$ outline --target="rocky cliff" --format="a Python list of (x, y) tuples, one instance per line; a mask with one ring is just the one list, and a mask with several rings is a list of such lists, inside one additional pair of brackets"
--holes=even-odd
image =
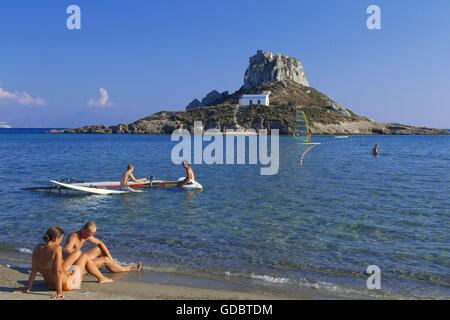
[[(162, 111), (138, 120), (132, 123), (125, 123), (108, 127), (101, 125), (62, 130), (52, 130), (51, 133), (107, 133), (130, 134), (171, 134), (176, 128), (184, 128), (193, 133), (194, 121), (201, 121), (204, 126), (204, 130), (216, 128), (223, 132), (228, 129), (243, 130), (253, 129), (257, 131), (261, 129), (278, 129), (280, 134), (292, 135), (294, 129), (296, 110), (300, 108), (306, 113), (310, 127), (311, 133), (316, 135), (367, 134), (450, 134), (447, 130), (442, 130), (396, 124), (379, 123), (365, 117), (359, 116), (309, 85), (299, 60), (278, 54), (274, 56), (270, 53), (266, 53), (258, 50), (257, 54), (251, 57), (244, 78), (244, 85), (237, 91), (231, 94), (214, 90), (201, 100), (195, 99), (187, 106), (186, 111), (170, 112)], [(238, 101), (242, 94), (255, 94), (270, 90), (270, 106), (254, 105), (238, 107)]]
[(228, 91), (220, 93), (214, 90), (209, 93), (200, 101), (196, 98), (185, 108), (188, 110), (199, 107), (216, 105), (230, 100), (237, 101), (240, 95), (247, 93), (257, 93), (254, 89), (266, 83), (280, 82), (284, 85), (288, 81), (305, 86), (309, 86), (308, 82), (301, 63), (299, 59), (286, 56), (278, 53), (274, 57), (271, 52), (264, 52), (258, 49), (257, 54), (249, 58), (249, 65), (245, 72), (244, 79), (244, 84), (238, 92), (239, 96), (229, 95)]
[(200, 101), (196, 98), (186, 107), (186, 111), (187, 110), (203, 106), (210, 106), (215, 105), (229, 98), (229, 94), (228, 91), (227, 91), (220, 93), (215, 90), (213, 90), (209, 93)]
[(263, 52), (262, 50), (258, 50), (256, 55), (249, 58), (249, 65), (244, 76), (244, 89), (250, 89), (256, 87), (264, 83), (284, 81), (285, 80), (290, 80), (304, 86), (309, 86), (308, 82), (301, 63), (298, 58), (293, 58), (277, 53), (274, 57), (271, 52)]

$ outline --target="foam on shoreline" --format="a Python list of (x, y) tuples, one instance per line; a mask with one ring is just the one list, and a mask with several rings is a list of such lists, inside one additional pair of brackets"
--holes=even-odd
[[(353, 288), (342, 287), (333, 283), (303, 279), (296, 280), (264, 274), (239, 274), (226, 271), (222, 274), (209, 274), (201, 271), (196, 272), (175, 267), (153, 266), (144, 265), (141, 272), (119, 273), (104, 273), (115, 281), (113, 286), (97, 285), (94, 277), (87, 275), (82, 285), (82, 295), (76, 292), (67, 293), (74, 299), (303, 299), (409, 299), (434, 298), (406, 295), (389, 291), (383, 292), (362, 292)], [(0, 287), (4, 288), (0, 293), (0, 299), (29, 299), (30, 297), (24, 295), (12, 297), (11, 292), (21, 286), (25, 286), (31, 266), (31, 251), (26, 248), (13, 250), (0, 251)], [(41, 278), (37, 291), (45, 291), (51, 296)], [(129, 263), (116, 260), (120, 265), (132, 265)], [(108, 272), (105, 268), (101, 272)], [(103, 288), (109, 288), (106, 292)], [(124, 293), (122, 288), (126, 288)]]
[[(140, 281), (130, 281), (118, 279), (119, 274), (107, 275), (114, 279), (113, 283), (98, 284), (92, 276), (85, 276), (80, 290), (76, 290), (69, 292), (64, 292), (65, 300), (151, 300), (155, 299), (174, 300), (196, 299), (207, 300), (220, 300), (224, 299), (243, 300), (265, 300), (304, 299), (304, 297), (294, 297), (275, 294), (267, 292), (208, 289), (160, 283), (152, 283)], [(30, 294), (14, 294), (13, 290), (26, 286), (29, 270), (29, 268), (6, 265), (0, 265), (0, 285), (2, 288), (0, 295), (0, 300), (47, 300), (54, 294), (54, 290), (49, 292), (41, 275), (37, 275)]]
[[(89, 275), (85, 276), (80, 290), (65, 293), (66, 298), (78, 300), (89, 299), (101, 300), (118, 299), (236, 299), (260, 300), (265, 299), (319, 299), (324, 298), (313, 293), (304, 295), (298, 294), (289, 294), (267, 288), (263, 286), (254, 286), (234, 281), (228, 281), (201, 274), (188, 274), (175, 269), (171, 272), (150, 268), (143, 268), (142, 272), (118, 273), (105, 273), (115, 281), (111, 284), (97, 284), (95, 278)], [(38, 274), (32, 288), (33, 294), (12, 294), (13, 290), (26, 286), (31, 266), (31, 256), (28, 250), (0, 251), (0, 287), (4, 288), (0, 292), (0, 299), (22, 299), (20, 300), (48, 299), (54, 292), (48, 290), (42, 277)], [(340, 299), (335, 296), (327, 298)], [(128, 263), (119, 262), (124, 265)]]

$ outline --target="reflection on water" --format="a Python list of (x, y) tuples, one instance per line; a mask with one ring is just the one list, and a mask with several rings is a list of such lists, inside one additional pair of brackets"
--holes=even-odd
[(184, 210), (185, 214), (192, 216), (194, 216), (196, 215), (194, 203), (197, 195), (202, 192), (202, 189), (198, 189), (200, 190), (182, 190), (184, 194), (184, 198), (185, 202)]

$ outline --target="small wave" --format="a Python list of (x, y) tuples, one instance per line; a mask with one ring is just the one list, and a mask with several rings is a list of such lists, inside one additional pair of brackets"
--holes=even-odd
[(260, 280), (262, 280), (266, 282), (273, 283), (285, 284), (290, 282), (290, 279), (286, 278), (280, 278), (274, 277), (267, 275), (255, 275), (253, 272), (250, 276), (250, 278)]
[(135, 264), (132, 264), (125, 262), (115, 259), (113, 259), (114, 262), (122, 266), (127, 267), (133, 266)]
[[(182, 267), (163, 265), (153, 265), (143, 264), (142, 269), (147, 271), (154, 272), (201, 277), (202, 275), (209, 279), (211, 275), (218, 275), (232, 280), (247, 279), (243, 284), (248, 284), (248, 278), (251, 281), (261, 281), (259, 285), (276, 287), (281, 288), (286, 286), (287, 290), (296, 290), (295, 287), (314, 289), (314, 292), (319, 292), (326, 295), (331, 294), (332, 296), (343, 297), (378, 299), (439, 299), (443, 297), (436, 296), (416, 295), (406, 292), (394, 292), (390, 290), (369, 290), (365, 288), (358, 288), (341, 285), (333, 282), (320, 280), (316, 281), (303, 278), (289, 278), (273, 276), (265, 274), (243, 273), (228, 271), (223, 271), (219, 272), (212, 270), (204, 271), (196, 270), (190, 270)], [(136, 265), (114, 259), (116, 262), (124, 266)], [(224, 278), (216, 278), (219, 280)]]
[(159, 266), (145, 265), (145, 263), (142, 267), (142, 270), (152, 271), (152, 272), (171, 273), (183, 273), (183, 269), (173, 266)]
[(22, 253), (28, 254), (32, 254), (32, 250), (31, 250), (27, 248), (19, 248), (18, 251)]

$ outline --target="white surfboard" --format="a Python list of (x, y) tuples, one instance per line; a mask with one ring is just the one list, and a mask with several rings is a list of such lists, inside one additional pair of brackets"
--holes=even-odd
[[(141, 188), (150, 187), (177, 187), (177, 183), (186, 178), (181, 177), (176, 181), (168, 181), (156, 179), (147, 180), (146, 182), (140, 182), (136, 183), (132, 182), (129, 182), (129, 186), (133, 188), (138, 187), (143, 187)], [(100, 188), (113, 188), (120, 187), (120, 181), (107, 181), (105, 182), (95, 182), (75, 183), (72, 185), (81, 186), (90, 186)], [(184, 189), (202, 189), (202, 185), (193, 179), (189, 184), (183, 186)]]
[[(52, 180), (48, 180), (52, 183), (65, 188), (70, 189), (96, 194), (104, 194), (102, 195), (111, 194), (117, 194), (132, 193), (128, 191), (113, 190), (93, 187), (89, 187), (88, 185), (84, 186), (80, 184), (68, 184)], [(142, 191), (137, 191), (140, 192)]]
[[(202, 185), (193, 179), (189, 183), (182, 186), (182, 188), (190, 190), (197, 189), (202, 189)], [(178, 182), (183, 180), (186, 178), (184, 177), (180, 177), (178, 180)]]
[[(104, 181), (100, 182), (77, 182), (71, 183), (71, 185), (80, 186), (85, 186), (99, 188), (119, 188), (120, 186), (120, 181)], [(145, 182), (137, 182), (130, 181), (128, 182), (128, 186), (133, 188), (136, 187), (146, 187), (150, 186), (151, 182), (148, 180)], [(158, 182), (160, 180), (153, 180), (154, 182)]]

